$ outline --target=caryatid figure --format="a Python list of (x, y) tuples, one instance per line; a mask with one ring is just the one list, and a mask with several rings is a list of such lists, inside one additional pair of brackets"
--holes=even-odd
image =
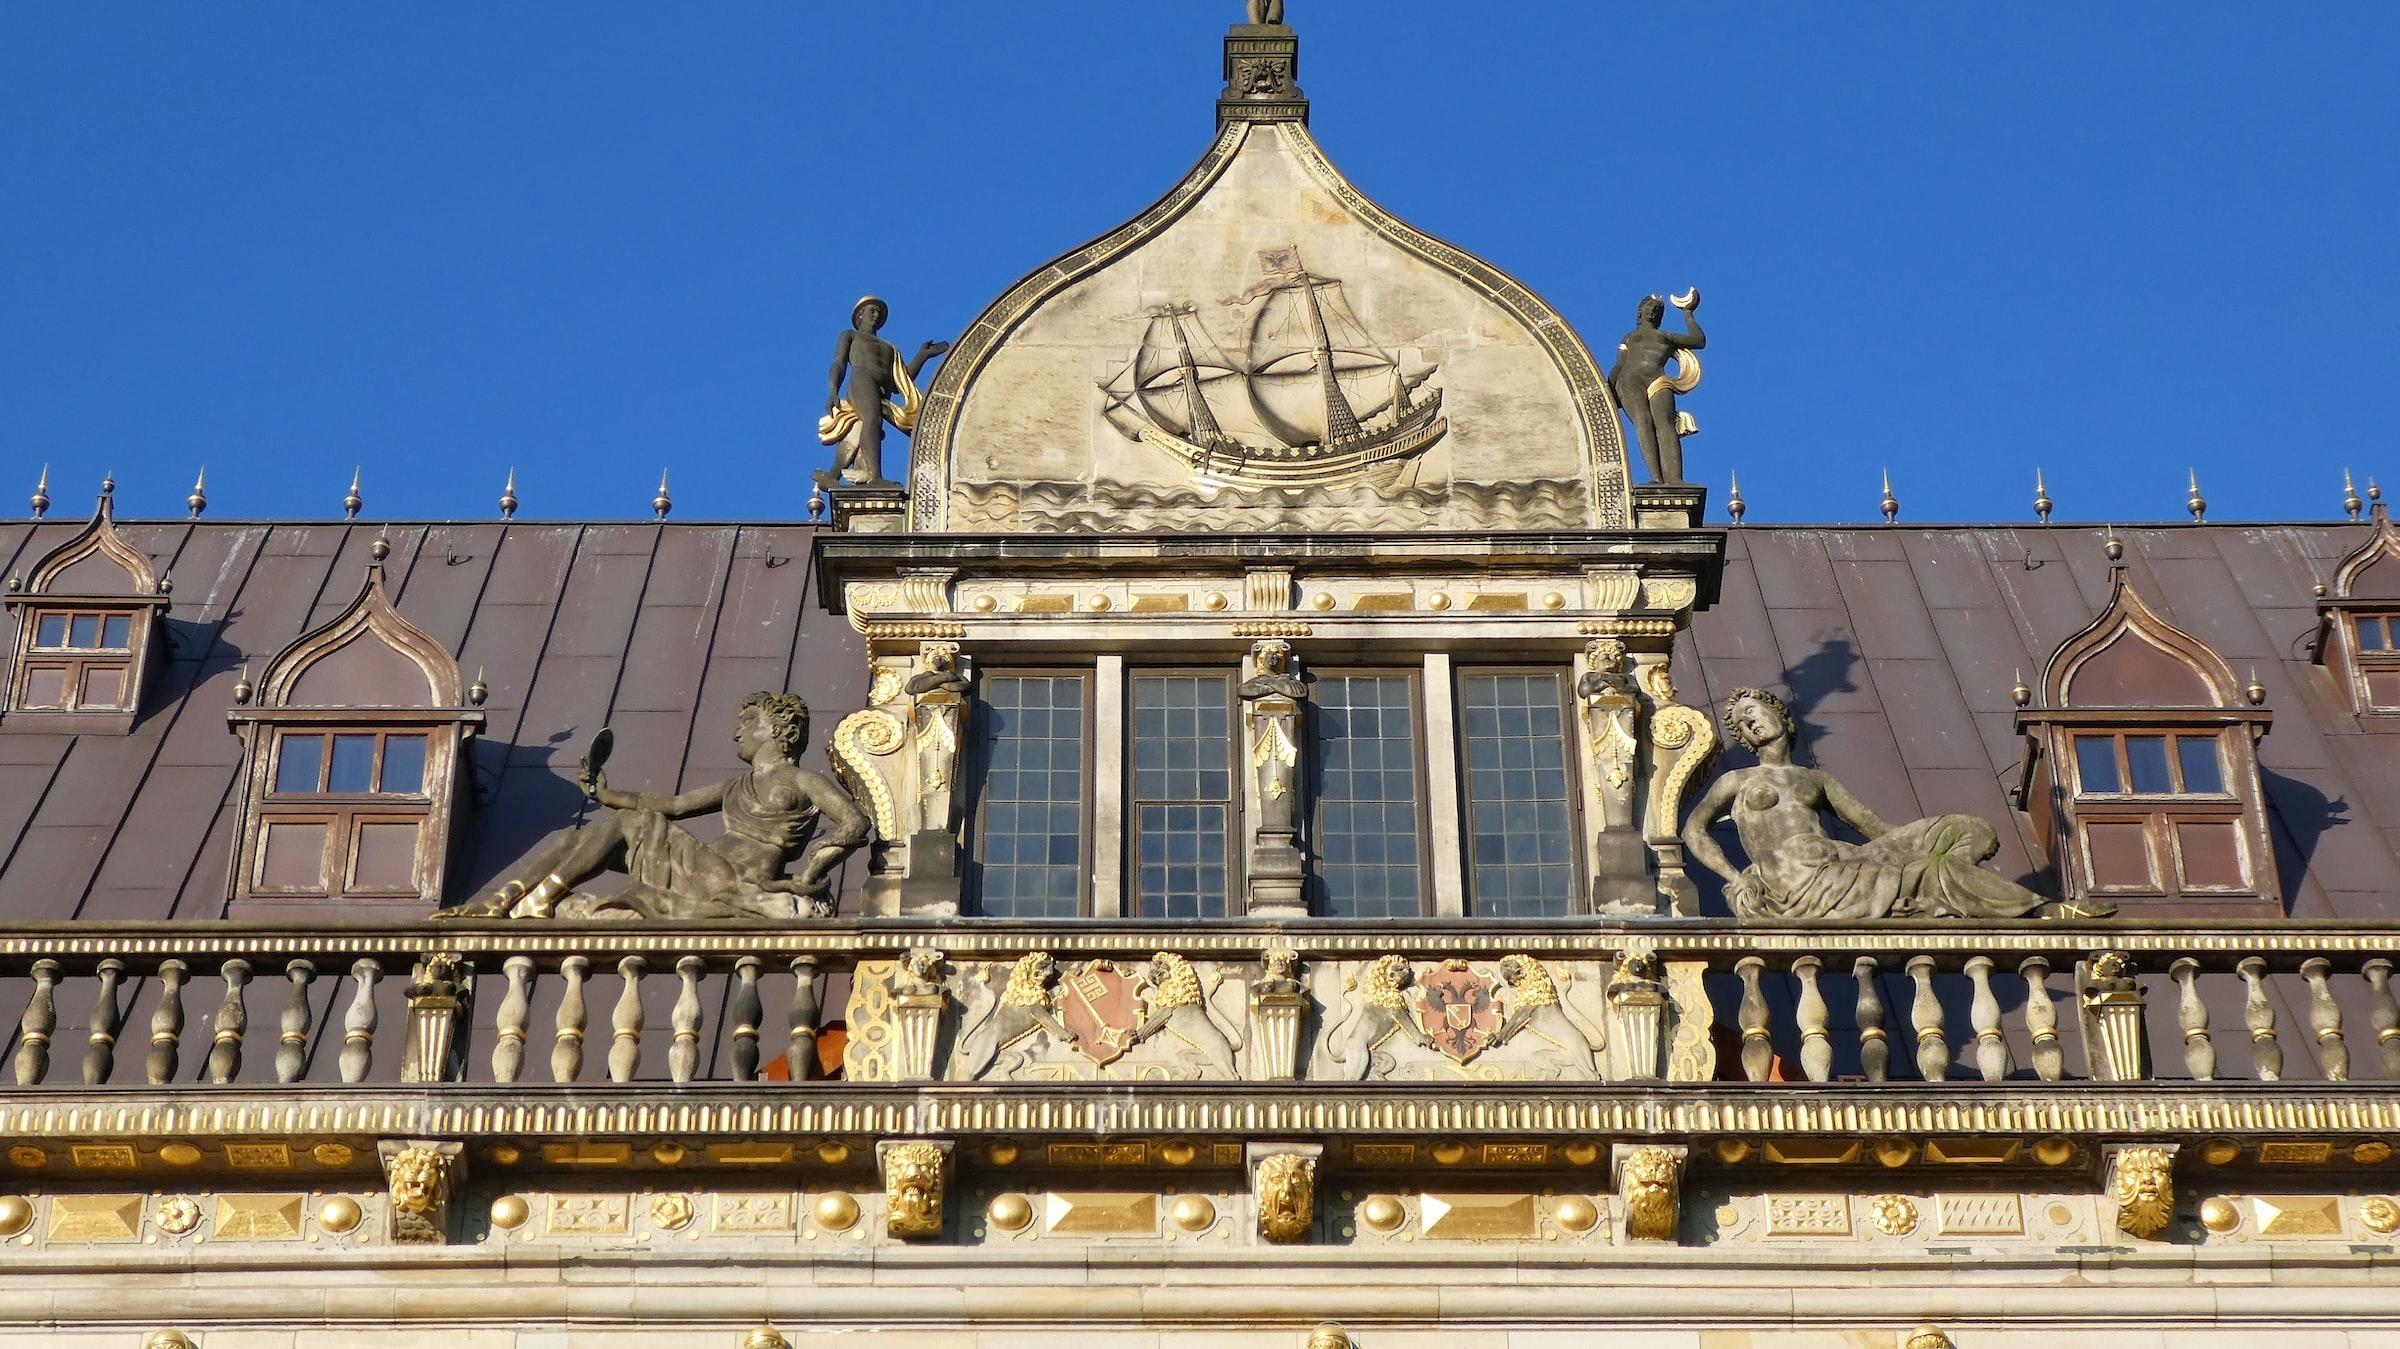
[[(1702, 370), (1694, 353), (1706, 346), (1706, 337), (1695, 315), (1701, 298), (1695, 286), (1672, 301), (1684, 313), (1685, 333), (1666, 332), (1661, 326), (1667, 302), (1657, 295), (1646, 296), (1637, 306), (1637, 326), (1620, 342), (1616, 363), (1607, 376), (1617, 399), (1634, 428), (1638, 446), (1651, 480), (1661, 483), (1683, 483), (1682, 436), (1697, 433), (1697, 423), (1678, 408), (1677, 396), (1697, 388)], [(1677, 373), (1669, 377), (1665, 367), (1670, 358), (1677, 363)]]
[(1291, 645), (1283, 640), (1258, 641), (1250, 654), (1254, 673), (1237, 687), (1248, 725), (1249, 758), (1256, 780), (1259, 804), (1248, 873), (1249, 907), (1252, 913), (1294, 914), (1304, 912), (1302, 862), (1297, 846), (1297, 803), (1302, 709), (1308, 698), (1305, 684), (1291, 671)]
[(914, 698), (915, 742), (918, 758), (921, 829), (938, 833), (950, 832), (965, 703), (970, 680), (960, 667), (958, 645), (950, 642), (930, 642), (921, 649), (920, 659), (924, 668), (910, 679), (904, 689)]
[(905, 364), (880, 331), (888, 317), (888, 305), (870, 295), (853, 306), (852, 327), (839, 337), (829, 379), (827, 414), (818, 424), (821, 443), (842, 446), (831, 471), (816, 475), (818, 484), (830, 490), (841, 485), (890, 485), (881, 468), (884, 427), (886, 420), (908, 432), (914, 429), (922, 399), (915, 381), (926, 362), (949, 351), (948, 342), (927, 342)]
[(1612, 638), (1593, 641), (1587, 650), (1587, 668), (1577, 681), (1576, 691), (1582, 707), (1600, 788), (1604, 830), (1628, 831), (1634, 828), (1637, 766), (1641, 743), (1639, 728), (1641, 709), (1624, 642)]

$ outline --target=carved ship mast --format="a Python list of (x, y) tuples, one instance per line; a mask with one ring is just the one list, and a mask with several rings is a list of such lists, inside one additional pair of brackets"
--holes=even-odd
[(1110, 423), (1130, 439), (1154, 445), (1186, 463), (1204, 485), (1248, 487), (1295, 486), (1339, 481), (1410, 460), (1446, 435), (1442, 389), (1425, 390), (1437, 369), (1409, 370), (1399, 353), (1375, 343), (1341, 295), (1341, 281), (1308, 273), (1293, 249), (1263, 254), (1268, 277), (1227, 307), (1257, 306), (1242, 356), (1230, 355), (1211, 337), (1192, 304), (1161, 305), (1148, 310), (1143, 337), (1122, 369), (1102, 385)]

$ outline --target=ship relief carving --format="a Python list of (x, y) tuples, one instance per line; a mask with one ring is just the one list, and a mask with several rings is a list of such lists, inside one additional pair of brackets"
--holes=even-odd
[(1033, 952), (1004, 968), (1006, 975), (967, 979), (961, 992), (962, 1026), (948, 1076), (956, 1080), (1238, 1080), (1249, 996), (1244, 982), (1216, 977), (1204, 985), (1200, 971), (1181, 955), (1163, 952), (1138, 965), (1097, 958), (1063, 970), (1047, 953)]
[[(1486, 968), (1453, 958), (1421, 972), (1402, 956), (1388, 954), (1369, 963), (1343, 984), (1348, 1002), (1325, 1033), (1315, 1076), (1356, 1080), (1596, 1080), (1596, 1053), (1605, 1047), (1604, 1022), (1596, 1007), (1571, 1014), (1561, 993), (1561, 974), (1530, 955), (1513, 954)], [(1575, 978), (1574, 982), (1599, 992), (1596, 979)]]
[(1268, 488), (1327, 485), (1369, 478), (1388, 486), (1406, 485), (1415, 459), (1448, 434), (1437, 367), (1412, 350), (1388, 346), (1372, 334), (1348, 301), (1343, 281), (1309, 272), (1296, 245), (1260, 251), (1261, 280), (1217, 307), (1233, 311), (1237, 337), (1221, 341), (1199, 305), (1186, 301), (1157, 305), (1141, 316), (1142, 334), (1125, 364), (1101, 386), (1106, 420), (1130, 440), (1153, 446), (1185, 464), (1201, 488)]

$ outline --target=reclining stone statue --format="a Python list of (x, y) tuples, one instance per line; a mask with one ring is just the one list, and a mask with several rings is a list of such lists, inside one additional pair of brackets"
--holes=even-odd
[[(1744, 687), (1728, 697), (1723, 719), (1731, 737), (1755, 751), (1761, 763), (1722, 775), (1695, 806), (1681, 832), (1687, 852), (1726, 881), (1728, 900), (1739, 918), (1759, 920), (1813, 919), (2103, 917), (2109, 909), (2051, 901), (1981, 867), (1999, 848), (1995, 828), (1973, 815), (1944, 815), (1895, 826), (1881, 819), (1832, 775), (1791, 762), (1798, 726), (1785, 704), (1767, 691)], [(1751, 865), (1737, 870), (1709, 831), (1729, 814)], [(1826, 810), (1867, 838), (1858, 845), (1832, 837), (1821, 819)]]
[[(674, 796), (612, 789), (597, 765), (588, 759), (578, 779), (585, 796), (610, 810), (590, 825), (562, 831), (533, 850), (489, 897), (435, 915), (439, 917), (623, 917), (665, 919), (824, 917), (832, 913), (831, 877), (842, 861), (866, 842), (871, 828), (866, 814), (833, 779), (794, 762), (808, 741), (809, 709), (796, 694), (761, 692), (744, 699), (737, 714), (735, 745), (750, 771), (733, 779)], [(603, 897), (578, 893), (575, 888), (612, 869), (632, 877), (626, 889)], [(723, 815), (724, 833), (704, 841), (675, 822), (714, 811)], [(803, 860), (797, 877), (783, 875), (795, 857)], [(828, 831), (811, 845), (821, 823)]]

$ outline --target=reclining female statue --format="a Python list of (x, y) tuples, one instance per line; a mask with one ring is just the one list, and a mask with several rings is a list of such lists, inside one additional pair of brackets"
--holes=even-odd
[[(1895, 826), (1880, 818), (1830, 774), (1791, 762), (1797, 725), (1786, 705), (1765, 690), (1743, 688), (1728, 697), (1723, 720), (1731, 736), (1757, 753), (1760, 764), (1722, 775), (1694, 807), (1681, 833), (1687, 852), (1725, 880), (1728, 899), (1739, 918), (1760, 920), (1937, 917), (1989, 918), (2106, 916), (2108, 909), (2053, 902), (1980, 867), (1999, 847), (1994, 827), (1976, 816), (1944, 815)], [(1751, 865), (1737, 870), (1709, 832), (1714, 824), (1729, 814)], [(1869, 841), (1856, 845), (1831, 836), (1821, 818), (1827, 809)]]

